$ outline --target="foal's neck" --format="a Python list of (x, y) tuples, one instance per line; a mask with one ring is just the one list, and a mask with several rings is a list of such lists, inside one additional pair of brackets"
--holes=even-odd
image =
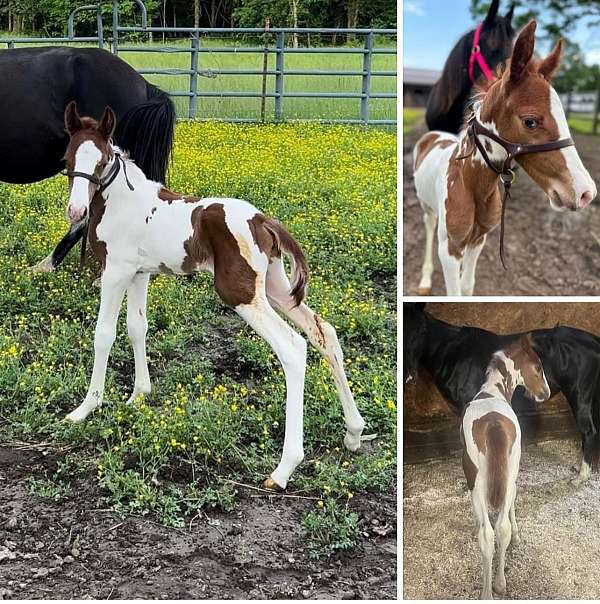
[(498, 398), (503, 399), (510, 404), (513, 395), (516, 388), (521, 382), (520, 372), (515, 369), (513, 361), (503, 353), (501, 352), (495, 354), (488, 368), (486, 375), (486, 380), (477, 395), (475, 396), (474, 401), (487, 398)]

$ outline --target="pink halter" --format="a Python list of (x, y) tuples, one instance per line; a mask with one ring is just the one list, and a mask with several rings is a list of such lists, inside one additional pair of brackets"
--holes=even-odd
[(479, 44), (480, 36), (483, 25), (481, 22), (477, 27), (475, 31), (473, 43), (473, 48), (472, 48), (469, 60), (469, 76), (471, 83), (474, 83), (474, 66), (476, 59), (483, 73), (488, 80), (493, 80), (494, 76), (481, 52)]

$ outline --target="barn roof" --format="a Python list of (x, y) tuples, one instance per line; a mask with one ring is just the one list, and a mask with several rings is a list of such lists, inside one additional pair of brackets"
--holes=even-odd
[(430, 86), (435, 85), (441, 74), (441, 70), (422, 69), (406, 67), (403, 68), (403, 84), (413, 85)]

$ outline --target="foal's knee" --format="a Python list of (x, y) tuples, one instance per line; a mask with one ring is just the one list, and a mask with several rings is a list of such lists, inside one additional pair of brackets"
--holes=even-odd
[(109, 351), (113, 344), (116, 337), (116, 326), (97, 325), (94, 338), (94, 346), (96, 351), (101, 352), (105, 352)]
[(290, 341), (281, 352), (281, 361), (285, 369), (290, 370), (297, 370), (303, 372), (306, 366), (307, 348), (306, 340), (296, 332), (290, 329)]

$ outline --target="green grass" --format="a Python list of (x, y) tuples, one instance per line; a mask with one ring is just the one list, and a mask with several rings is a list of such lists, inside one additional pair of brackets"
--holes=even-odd
[[(133, 358), (122, 313), (107, 375), (106, 398), (112, 402), (95, 411), (82, 426), (64, 422), (64, 416), (84, 399), (93, 363), (93, 335), (100, 293), (92, 284), (99, 267), (89, 266), (79, 273), (74, 252), (58, 271), (48, 275), (35, 275), (24, 269), (46, 255), (67, 228), (64, 213), (68, 193), (66, 179), (59, 177), (28, 186), (0, 186), (0, 396), (2, 441), (50, 442), (71, 452), (55, 475), (36, 478), (31, 491), (52, 498), (64, 496), (74, 475), (96, 482), (110, 505), (122, 514), (153, 514), (166, 524), (178, 526), (198, 508), (234, 509), (238, 496), (230, 480), (258, 486), (278, 463), (283, 441), (285, 386), (282, 369), (266, 344), (217, 299), (209, 274), (190, 279), (159, 276), (150, 281), (148, 352), (153, 394), (131, 406), (125, 405), (133, 383)], [(319, 498), (305, 527), (313, 556), (348, 547), (355, 541), (353, 494), (389, 490), (395, 479), (396, 440), (395, 289), (396, 138), (383, 130), (301, 124), (249, 126), (213, 123), (179, 122), (177, 128), (171, 187), (190, 194), (239, 196), (281, 220), (304, 247), (312, 270), (307, 303), (336, 327), (346, 357), (345, 366), (358, 405), (367, 423), (366, 432), (379, 435), (368, 451), (351, 454), (343, 449), (344, 428), (341, 408), (328, 367), (314, 349), (309, 352), (305, 398), (305, 462), (296, 470), (288, 489)]]
[(593, 134), (592, 128), (593, 128), (593, 114), (574, 114), (572, 113), (568, 120), (569, 125), (572, 130), (577, 133), (582, 134)]
[[(360, 99), (283, 98), (283, 113), (285, 119), (359, 119)], [(260, 118), (261, 98), (208, 98), (198, 97), (197, 118)], [(361, 93), (361, 76), (303, 76), (288, 75), (284, 79), (284, 92), (348, 92)], [(286, 54), (284, 69), (362, 71), (362, 55), (336, 54)], [(170, 53), (142, 52), (149, 47), (160, 47), (161, 43), (133, 43), (122, 41), (120, 45), (139, 47), (139, 52), (122, 52), (119, 56), (138, 69), (190, 68), (190, 53)], [(263, 55), (244, 53), (211, 53), (199, 53), (199, 69), (263, 69)], [(198, 77), (198, 89), (204, 91), (260, 92), (262, 88), (262, 75), (220, 75), (214, 78)], [(144, 75), (148, 80), (168, 91), (189, 91), (190, 81), (188, 74), (182, 76)], [(370, 104), (370, 118), (375, 119), (396, 119), (396, 99), (371, 99)], [(371, 80), (372, 92), (396, 92), (396, 77), (375, 76)], [(257, 42), (244, 42), (202, 37), (200, 47), (262, 46)], [(392, 71), (396, 69), (396, 55), (373, 55), (371, 69)], [(177, 97), (175, 101), (179, 117), (188, 117), (188, 98)], [(190, 42), (186, 40), (167, 41), (164, 46), (176, 48), (190, 48)], [(274, 98), (266, 101), (266, 120), (274, 120)], [(275, 76), (267, 76), (267, 92), (275, 92)], [(269, 54), (268, 70), (275, 69), (275, 54)], [(390, 41), (379, 40), (375, 48), (390, 47)]]

